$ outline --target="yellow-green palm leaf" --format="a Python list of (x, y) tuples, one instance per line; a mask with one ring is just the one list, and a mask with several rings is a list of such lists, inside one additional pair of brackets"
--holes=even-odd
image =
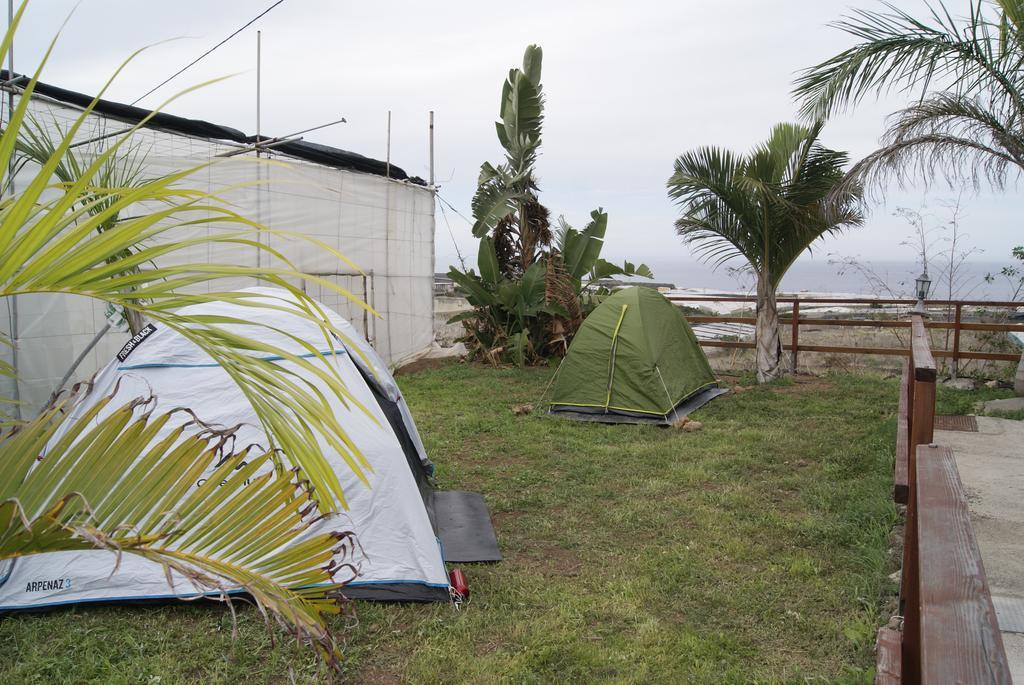
[[(188, 178), (208, 165), (187, 168), (158, 178), (137, 180), (128, 187), (106, 187), (102, 182), (133, 133), (114, 138), (88, 162), (68, 163), (76, 135), (91, 114), (91, 105), (49, 145), (34, 145), (50, 153), (32, 177), (18, 176), (17, 193), (0, 201), (0, 298), (35, 293), (63, 293), (97, 298), (178, 331), (223, 365), (253, 404), (274, 445), (303, 470), (316, 489), (316, 497), (331, 508), (344, 507), (345, 499), (339, 480), (322, 458), (317, 436), (322, 436), (364, 482), (369, 466), (331, 410), (329, 401), (313, 385), (322, 381), (346, 405), (354, 402), (332, 366), (324, 363), (319, 350), (334, 348), (330, 338), (347, 336), (335, 329), (299, 284), (309, 280), (358, 302), (356, 297), (328, 280), (307, 275), (260, 237), (266, 235), (307, 242), (349, 264), (341, 253), (310, 237), (267, 229), (236, 213), (214, 195), (187, 188)], [(252, 304), (253, 294), (218, 286), (218, 282), (242, 277), (285, 289), (300, 304), (281, 303), (290, 310), (319, 324), (327, 348), (296, 339), (309, 355), (300, 357), (263, 342), (226, 333), (224, 326), (248, 321), (205, 320), (176, 313), (184, 305), (218, 301)], [(39, 72), (27, 82), (0, 142), (0, 186), (8, 186), (8, 164), (18, 151), (18, 137), (23, 128), (39, 136), (27, 118), (28, 106)], [(254, 267), (209, 263), (180, 263), (179, 255), (199, 244), (262, 251), (266, 266)], [(295, 362), (291, 370), (253, 357), (255, 352)], [(207, 231), (196, 237), (197, 226)], [(69, 179), (68, 169), (78, 173)]]
[(333, 578), (340, 568), (334, 560), (349, 548), (348, 534), (316, 533), (303, 536), (317, 512), (308, 488), (293, 471), (280, 475), (266, 469), (271, 453), (248, 448), (224, 453), (230, 442), (223, 433), (199, 426), (183, 409), (155, 415), (151, 399), (141, 399), (110, 409), (112, 395), (99, 401), (75, 421), (58, 405), (36, 417), (7, 431), (0, 445), (0, 559), (57, 551), (107, 549), (114, 555), (135, 554), (164, 565), (178, 593), (200, 592), (227, 598), (230, 592), (243, 590), (261, 607), (294, 631), (299, 638), (311, 641), (329, 662), (337, 660), (338, 647), (323, 618), (340, 610), (334, 595), (342, 588)]

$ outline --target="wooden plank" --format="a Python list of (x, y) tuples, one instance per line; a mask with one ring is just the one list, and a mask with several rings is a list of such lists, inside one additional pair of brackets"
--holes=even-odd
[[(805, 352), (897, 356), (907, 356), (909, 351), (899, 348), (885, 348), (863, 347), (807, 345), (799, 344), (799, 351)], [(1014, 362), (1020, 359), (1019, 354), (960, 351), (959, 356), (961, 360), (971, 359)], [(751, 349), (755, 346), (753, 342), (747, 341), (699, 340), (699, 344), (706, 347), (716, 347), (742, 349)], [(938, 350), (931, 353), (933, 357), (943, 358), (953, 356), (951, 351)], [(789, 350), (793, 349), (789, 343), (784, 343), (783, 350)], [(801, 324), (805, 323), (805, 319), (801, 319)]]
[[(906, 320), (815, 318), (799, 317), (800, 325), (878, 328), (909, 328), (912, 322)], [(983, 322), (970, 323), (965, 321), (958, 326), (962, 330), (993, 332), (1024, 332), (1024, 324), (987, 323)], [(754, 326), (757, 320), (751, 317), (735, 316), (694, 315), (685, 317), (692, 324), (721, 323), (742, 323)], [(927, 321), (924, 326), (929, 329), (952, 330), (957, 331), (957, 322)], [(780, 324), (786, 325), (791, 322), (791, 318), (784, 315), (780, 317)]]
[(902, 634), (887, 627), (879, 629), (876, 645), (876, 668), (875, 685), (900, 685), (902, 673), (901, 652)]
[(952, 450), (946, 447), (923, 446), (918, 449), (917, 468), (917, 530), (919, 571), (920, 671), (922, 683), (960, 683), (1010, 685), (1011, 679), (1002, 638), (988, 587), (984, 566), (971, 523), (965, 489), (959, 476)]
[(714, 323), (744, 323), (753, 326), (756, 324), (756, 319), (752, 317), (729, 316), (699, 315), (686, 315), (684, 318), (691, 324)]
[[(860, 347), (838, 346), (812, 345), (806, 345), (800, 344), (800, 351), (851, 354), (883, 355), (892, 356), (907, 356), (908, 352), (904, 349), (896, 348)], [(789, 349), (789, 345), (785, 344), (783, 349)]]
[[(931, 443), (934, 438), (934, 426), (936, 385), (935, 381), (924, 381), (912, 379), (913, 389), (911, 393), (909, 434), (911, 452), (918, 446)], [(912, 458), (907, 461), (913, 469)]]
[[(976, 352), (960, 350), (957, 356), (960, 360), (971, 359), (997, 361), (1010, 361), (1012, 362), (1020, 360), (1020, 354)], [(954, 352), (943, 350), (936, 350), (932, 353), (935, 358), (949, 358), (953, 356)]]
[(909, 321), (894, 319), (849, 319), (827, 318), (805, 318), (801, 318), (801, 323), (805, 325), (849, 327), (892, 328), (906, 328), (911, 325)]
[(1015, 332), (1024, 331), (1024, 324), (1017, 324), (978, 322), (962, 322), (959, 327), (963, 330), (997, 332)]
[(909, 359), (903, 362), (899, 394), (897, 420), (897, 429), (893, 491), (894, 501), (900, 504), (907, 504), (909, 488), (909, 467), (908, 462), (909, 440), (909, 386), (910, 382)]
[(911, 344), (914, 363), (913, 376), (916, 381), (934, 381), (937, 377), (935, 361), (930, 348), (930, 341), (924, 326), (923, 317), (915, 314), (912, 318), (912, 333)]
[(952, 367), (952, 375), (954, 378), (958, 375), (959, 369), (960, 338), (962, 327), (962, 304), (957, 304), (955, 308), (954, 327), (953, 353), (951, 365)]
[(727, 348), (748, 349), (752, 349), (756, 346), (753, 342), (745, 341), (705, 340), (699, 340), (699, 345), (706, 347), (718, 347)]
[(797, 372), (798, 366), (799, 340), (799, 328), (801, 324), (801, 319), (799, 313), (800, 305), (800, 301), (798, 298), (794, 300), (791, 315), (789, 320), (791, 328), (791, 343), (790, 347), (791, 353), (791, 369), (794, 374)]
[[(812, 306), (816, 304), (877, 304), (882, 305), (889, 304), (914, 306), (918, 300), (902, 298), (809, 298), (798, 296), (778, 295), (775, 301), (790, 303), (798, 299), (804, 304)], [(926, 306), (950, 306), (958, 304), (975, 307), (1012, 308), (1024, 307), (1024, 302), (1018, 301), (958, 300), (926, 300)], [(690, 295), (668, 294), (665, 298), (675, 302), (756, 302), (756, 296), (714, 295)]]

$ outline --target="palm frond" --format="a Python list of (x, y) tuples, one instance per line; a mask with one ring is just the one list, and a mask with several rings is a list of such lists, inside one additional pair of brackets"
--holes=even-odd
[(744, 257), (756, 272), (776, 285), (797, 257), (823, 236), (861, 222), (859, 185), (852, 183), (841, 193), (835, 190), (844, 178), (843, 166), (848, 162), (848, 155), (823, 147), (818, 140), (822, 125), (816, 123), (810, 126), (787, 124), (776, 126), (768, 140), (744, 156), (713, 148), (701, 148), (680, 156), (675, 162), (674, 171), (668, 182), (669, 196), (681, 206), (683, 214), (675, 223), (677, 232), (698, 257), (716, 267), (738, 257)]
[(318, 514), (308, 486), (292, 472), (279, 477), (271, 467), (271, 452), (252, 446), (233, 452), (232, 430), (217, 431), (200, 423), (187, 409), (155, 414), (153, 398), (140, 398), (120, 406), (112, 406), (113, 395), (102, 398), (82, 414), (69, 414), (62, 405), (53, 406), (34, 419), (6, 431), (0, 442), (0, 559), (57, 551), (104, 549), (110, 551), (115, 569), (122, 554), (136, 555), (163, 565), (177, 592), (207, 594), (224, 601), (241, 590), (302, 640), (312, 642), (329, 663), (338, 663), (339, 647), (324, 618), (341, 610), (336, 596), (343, 585), (334, 578), (342, 571), (353, 572), (345, 563), (351, 544), (348, 533), (311, 531)]
[(926, 183), (937, 177), (953, 185), (969, 184), (977, 189), (983, 180), (1000, 189), (1024, 170), (1024, 129), (1021, 121), (1006, 117), (978, 98), (948, 93), (938, 93), (893, 115), (889, 127), (882, 140), (882, 146), (853, 166), (845, 183), (866, 187), (874, 197), (880, 196), (887, 185), (894, 182), (902, 187), (921, 179)]
[[(49, 179), (66, 160), (75, 135), (92, 111), (87, 107), (52, 148), (52, 153), (21, 192), (0, 205), (0, 297), (46, 292), (82, 295), (102, 300), (178, 330), (226, 367), (251, 401), (272, 438), (308, 475), (325, 504), (344, 506), (345, 498), (338, 479), (324, 463), (317, 436), (327, 439), (365, 482), (368, 465), (329, 408), (329, 404), (305, 377), (323, 377), (334, 395), (347, 404), (351, 398), (331, 365), (323, 364), (322, 351), (333, 348), (332, 337), (344, 337), (296, 283), (309, 280), (357, 302), (358, 298), (326, 279), (308, 276), (259, 238), (260, 233), (292, 241), (311, 240), (302, 236), (264, 228), (229, 209), (213, 194), (183, 188), (181, 184), (205, 165), (138, 182), (134, 187), (103, 188), (99, 183), (104, 169), (130, 139), (131, 133), (113, 139), (74, 179), (54, 184)], [(184, 305), (220, 301), (255, 304), (251, 295), (232, 290), (217, 290), (216, 281), (244, 277), (285, 289), (297, 305), (290, 304), (294, 314), (316, 322), (323, 332), (324, 347), (310, 350), (314, 357), (295, 360), (298, 368), (290, 371), (239, 352), (239, 348), (264, 350), (266, 356), (289, 357), (287, 351), (261, 344), (243, 345), (237, 336), (223, 336), (215, 324), (200, 324), (176, 313)], [(186, 250), (198, 244), (229, 246), (262, 251), (273, 266), (250, 267), (218, 264), (174, 264)], [(25, 121), (28, 97), (24, 93), (0, 143), (0, 163), (15, 150), (14, 142)], [(183, 239), (179, 234), (196, 226), (208, 227), (208, 235)], [(142, 205), (157, 209), (124, 219), (128, 209)], [(317, 246), (343, 260), (339, 252), (317, 242)], [(281, 412), (281, 405), (303, 410)], [(194, 288), (203, 283), (209, 292)]]
[[(10, 188), (10, 167), (18, 155), (31, 156), (38, 165), (27, 179), (19, 176), (18, 193), (0, 200), (0, 298), (44, 292), (84, 296), (110, 303), (177, 331), (220, 364), (252, 404), (263, 425), (270, 444), (234, 453), (223, 436), (181, 411), (155, 416), (149, 399), (110, 409), (108, 396), (73, 422), (56, 406), (32, 420), (7, 423), (0, 444), (0, 558), (60, 550), (97, 548), (140, 555), (164, 565), (170, 578), (223, 595), (240, 589), (333, 661), (339, 652), (324, 617), (337, 612), (335, 575), (348, 538), (309, 530), (317, 509), (327, 516), (346, 502), (339, 480), (324, 458), (322, 444), (339, 453), (364, 482), (369, 466), (331, 408), (336, 401), (361, 408), (327, 358), (346, 337), (298, 284), (312, 282), (358, 302), (351, 294), (323, 278), (304, 274), (279, 251), (269, 247), (263, 236), (306, 242), (345, 263), (345, 256), (315, 239), (265, 228), (234, 212), (214, 194), (188, 189), (187, 178), (207, 168), (205, 164), (156, 178), (142, 178), (140, 154), (132, 136), (149, 118), (83, 155), (74, 153), (80, 133), (110, 81), (71, 123), (48, 141), (29, 119), (29, 106), (52, 43), (35, 74), (25, 83), (0, 139), (0, 187)], [(200, 315), (187, 306), (215, 302), (284, 310), (317, 325), (323, 344), (237, 318)], [(201, 245), (261, 251), (268, 266), (256, 267), (188, 262), (185, 252)], [(287, 294), (274, 298), (220, 286), (224, 279), (241, 278), (282, 288)], [(26, 5), (22, 2), (0, 47), (6, 52)], [(196, 486), (196, 474), (210, 472), (205, 484)], [(13, 374), (10, 364), (1, 364), (0, 373)]]
[(890, 3), (885, 3), (886, 12), (858, 11), (833, 25), (862, 41), (826, 61), (801, 73), (796, 82), (793, 95), (801, 102), (801, 115), (819, 121), (851, 107), (870, 94), (894, 91), (918, 91), (922, 97), (933, 83), (946, 84), (960, 94), (969, 95), (986, 89), (1009, 101), (1018, 112), (1024, 113), (1024, 102), (1018, 77), (1021, 61), (1019, 22), (1007, 20), (1005, 11), (990, 17), (982, 0), (971, 0), (964, 20), (954, 19), (942, 2), (927, 5), (931, 21), (923, 21)]

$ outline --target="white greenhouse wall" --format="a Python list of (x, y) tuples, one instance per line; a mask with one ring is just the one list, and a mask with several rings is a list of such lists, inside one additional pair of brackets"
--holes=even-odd
[[(340, 251), (366, 274), (365, 278), (332, 255), (308, 243), (275, 235), (265, 235), (265, 241), (305, 273), (336, 274), (325, 277), (369, 303), (380, 316), (365, 314), (359, 305), (315, 284), (308, 285), (308, 292), (351, 322), (392, 366), (426, 349), (433, 340), (433, 263), (434, 201), (429, 188), (371, 174), (342, 170), (284, 157), (258, 161), (251, 155), (214, 159), (217, 154), (238, 148), (234, 145), (143, 128), (132, 139), (146, 155), (146, 174), (155, 176), (215, 161), (213, 165), (185, 180), (181, 186), (218, 194), (233, 210), (274, 230), (309, 235)], [(19, 390), (25, 417), (42, 407), (63, 375), (106, 322), (103, 303), (62, 295), (34, 295), (17, 297)], [(179, 262), (220, 262), (258, 266), (256, 249), (201, 246), (175, 257)], [(71, 382), (87, 379), (112, 358), (128, 336), (112, 330), (85, 358)], [(66, 129), (79, 111), (66, 105), (34, 100), (32, 107), (36, 121)], [(127, 128), (122, 122), (92, 115), (78, 137), (84, 139)], [(13, 329), (10, 297), (0, 315), (0, 332), (9, 335)], [(217, 289), (253, 286), (251, 278), (217, 282)], [(224, 230), (201, 224), (187, 230), (194, 233)], [(13, 352), (4, 346), (0, 356), (10, 362)], [(14, 390), (13, 383), (4, 378), (6, 396)]]

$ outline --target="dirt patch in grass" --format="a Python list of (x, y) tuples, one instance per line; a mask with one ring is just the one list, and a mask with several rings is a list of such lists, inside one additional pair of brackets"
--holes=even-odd
[(443, 358), (422, 358), (403, 365), (394, 370), (393, 377), (398, 377), (410, 375), (430, 370), (439, 369), (451, 364), (459, 363), (458, 360)]
[(786, 383), (774, 386), (771, 388), (773, 392), (783, 394), (790, 394), (823, 391), (831, 388), (834, 384), (826, 377), (800, 374), (786, 377)]
[(557, 545), (544, 544), (536, 546), (520, 557), (518, 561), (546, 576), (570, 577), (579, 575), (583, 565), (583, 561), (576, 552)]

